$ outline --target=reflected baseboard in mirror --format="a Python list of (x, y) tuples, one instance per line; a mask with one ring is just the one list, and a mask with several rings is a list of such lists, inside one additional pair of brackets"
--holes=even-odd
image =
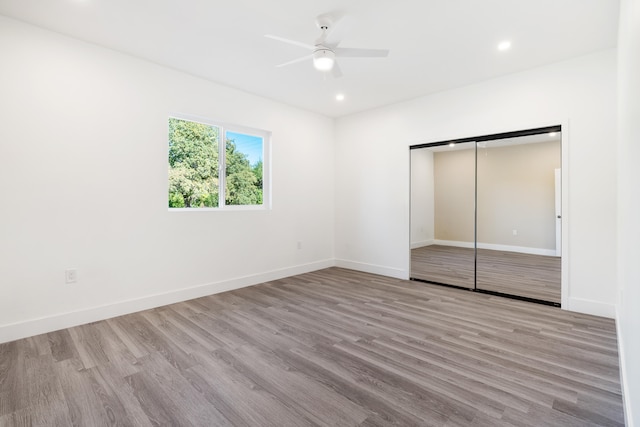
[[(482, 249), (478, 249), (477, 290), (507, 294), (534, 300), (546, 301), (557, 304), (561, 303), (561, 261), (559, 257)], [(430, 245), (411, 250), (412, 278), (426, 281), (453, 285), (473, 289), (474, 285), (473, 265), (474, 249), (439, 245)]]

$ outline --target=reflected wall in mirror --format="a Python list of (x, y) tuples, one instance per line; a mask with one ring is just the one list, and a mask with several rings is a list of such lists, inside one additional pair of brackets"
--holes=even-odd
[(473, 289), (479, 291), (503, 294), (559, 305), (561, 298), (560, 249), (561, 222), (560, 204), (561, 133), (544, 133), (506, 138), (501, 135), (496, 138), (450, 145), (424, 146), (411, 150), (411, 277), (415, 279)]

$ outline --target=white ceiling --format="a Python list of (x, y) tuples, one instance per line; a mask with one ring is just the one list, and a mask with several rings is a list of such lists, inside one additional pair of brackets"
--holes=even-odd
[[(332, 117), (336, 117), (476, 82), (616, 46), (618, 14), (618, 0), (294, 0), (0, 0), (0, 14), (133, 55), (229, 86)], [(347, 17), (335, 28), (342, 37), (341, 47), (382, 48), (391, 50), (388, 58), (340, 58), (343, 78), (334, 79), (314, 70), (310, 61), (278, 69), (274, 66), (309, 53), (304, 49), (265, 38), (267, 33), (312, 44), (320, 34), (314, 22), (317, 14), (342, 11)], [(512, 49), (500, 53), (495, 47), (503, 39), (511, 39)], [(337, 102), (334, 97), (339, 91), (347, 96), (343, 102)]]

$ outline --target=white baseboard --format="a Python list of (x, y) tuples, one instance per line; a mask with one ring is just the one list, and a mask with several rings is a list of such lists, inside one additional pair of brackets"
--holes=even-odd
[(434, 244), (435, 240), (431, 239), (427, 239), (429, 240), (422, 240), (418, 242), (411, 242), (411, 249), (422, 248), (420, 247), (426, 246), (430, 246)]
[(274, 270), (263, 273), (240, 277), (219, 282), (205, 284), (154, 295), (89, 308), (0, 326), (0, 343), (6, 342), (106, 319), (183, 301), (245, 287), (274, 280), (314, 271), (335, 266), (334, 259), (320, 261)]
[(566, 310), (608, 318), (615, 318), (616, 312), (616, 308), (615, 304), (604, 303), (596, 301), (572, 297), (569, 297), (567, 306), (561, 307)]
[[(513, 252), (537, 255), (552, 256), (556, 256), (556, 249), (550, 249), (516, 246), (485, 243), (478, 242), (478, 249), (486, 249), (502, 251)], [(458, 247), (469, 248), (473, 248), (474, 246), (473, 242), (439, 240), (434, 240), (434, 244), (438, 245)]]
[(624, 334), (621, 334), (619, 305), (615, 305), (615, 314), (617, 338), (619, 361), (620, 377), (622, 393), (624, 413), (625, 417), (625, 425), (629, 427), (633, 427), (634, 425), (630, 399), (627, 397), (630, 396), (626, 374), (627, 373), (625, 353)]
[(377, 265), (359, 262), (340, 259), (335, 259), (335, 266), (338, 267), (380, 275), (399, 279), (408, 280), (409, 278), (409, 271), (390, 267)]

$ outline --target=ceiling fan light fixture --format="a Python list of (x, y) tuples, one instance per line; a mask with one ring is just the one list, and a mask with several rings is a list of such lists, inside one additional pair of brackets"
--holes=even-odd
[(329, 71), (333, 68), (335, 60), (335, 56), (334, 52), (329, 49), (322, 48), (316, 50), (313, 55), (313, 63), (315, 68), (320, 71)]
[(321, 31), (321, 35), (311, 44), (288, 39), (274, 35), (266, 34), (265, 37), (278, 41), (304, 48), (311, 53), (301, 57), (275, 66), (282, 67), (312, 59), (314, 68), (318, 71), (329, 74), (334, 78), (338, 78), (342, 76), (340, 65), (337, 61), (336, 57), (345, 58), (380, 58), (388, 56), (390, 50), (382, 49), (344, 48), (338, 47), (340, 40), (335, 39), (335, 35), (333, 31), (333, 25), (342, 18), (342, 14), (336, 12), (318, 16), (316, 24)]

